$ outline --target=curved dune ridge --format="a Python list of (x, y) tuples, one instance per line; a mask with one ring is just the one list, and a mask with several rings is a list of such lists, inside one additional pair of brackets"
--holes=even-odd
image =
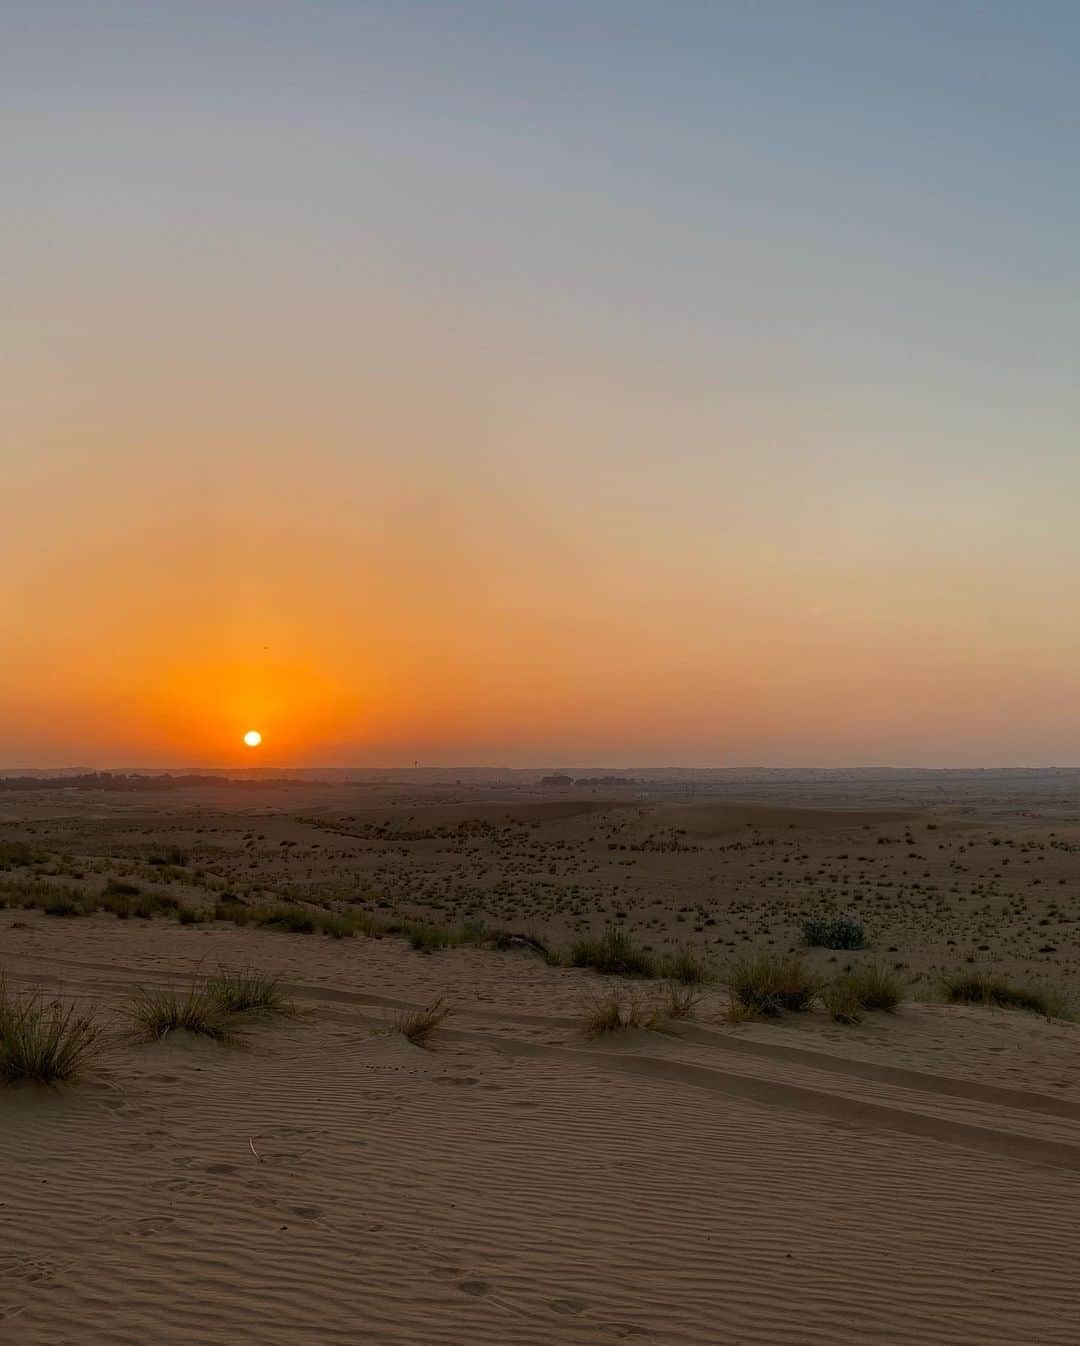
[[(1075, 1211), (1080, 1191), (1080, 1093), (1069, 1029), (1020, 1016), (912, 1005), (876, 1036), (723, 1025), (706, 996), (698, 1023), (669, 1034), (638, 1031), (587, 1044), (578, 1031), (580, 1004), (599, 980), (521, 956), (459, 951), (423, 958), (393, 939), (333, 945), (260, 931), (153, 924), (121, 929), (106, 919), (66, 924), (0, 912), (0, 966), (13, 989), (35, 985), (92, 1001), (115, 1028), (124, 998), (137, 985), (184, 987), (195, 972), (243, 962), (281, 973), (302, 1012), (298, 1019), (254, 1029), (242, 1048), (179, 1038), (141, 1046), (114, 1038), (108, 1056), (84, 1082), (55, 1092), (15, 1087), (0, 1092), (0, 1339), (13, 1346), (378, 1343), (521, 1346), (618, 1341), (756, 1346), (814, 1343), (1076, 1343), (1080, 1308)], [(961, 1041), (1008, 1059), (1008, 1043), (1046, 1038), (1042, 1079), (1030, 1063), (1023, 1079), (960, 1066), (935, 1050), (946, 1015)], [(387, 1029), (399, 1008), (422, 1006), (445, 993), (457, 1011), (429, 1052)], [(906, 1044), (903, 1064), (891, 1064), (883, 1046), (892, 1031)]]

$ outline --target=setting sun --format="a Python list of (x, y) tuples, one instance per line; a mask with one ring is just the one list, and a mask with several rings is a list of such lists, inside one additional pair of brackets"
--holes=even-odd
[(244, 734), (243, 739), (244, 743), (249, 747), (254, 748), (259, 746), (262, 741), (262, 736), (260, 732), (256, 730), (249, 730)]

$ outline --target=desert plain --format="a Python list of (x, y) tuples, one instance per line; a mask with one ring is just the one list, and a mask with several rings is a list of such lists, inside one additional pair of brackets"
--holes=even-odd
[[(99, 1049), (71, 1082), (0, 1084), (0, 1339), (12, 1346), (312, 1346), (352, 1343), (422, 1346), (582, 1346), (627, 1340), (666, 1346), (883, 1343), (1031, 1346), (1080, 1342), (1080, 1026), (1080, 772), (622, 773), (333, 773), (151, 783), (54, 779), (0, 792), (0, 970), (9, 996), (76, 1006), (100, 1027)], [(818, 999), (802, 1012), (743, 1014), (729, 990), (733, 966), (762, 954), (795, 955), (821, 984), (872, 964), (902, 987), (900, 1005), (839, 1023)], [(254, 969), (274, 980), (294, 1011), (220, 1041), (179, 1029), (140, 1040), (130, 1010), (140, 994), (182, 995), (225, 970)], [(657, 976), (611, 976), (574, 963), (574, 944), (615, 930), (654, 963)], [(1049, 1012), (949, 1001), (949, 978), (983, 973), (1044, 995)], [(866, 929), (864, 949), (805, 948), (804, 921), (846, 913)], [(680, 955), (696, 968), (683, 1015), (665, 1013)], [(425, 1041), (402, 1032), (411, 1015), (436, 1005), (450, 1012)], [(596, 1009), (615, 997), (625, 1026), (597, 1033)]]

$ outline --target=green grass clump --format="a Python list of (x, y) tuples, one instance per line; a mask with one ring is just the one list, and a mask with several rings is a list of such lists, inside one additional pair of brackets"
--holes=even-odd
[(398, 1016), (393, 1022), (394, 1029), (402, 1034), (414, 1045), (425, 1048), (431, 1046), (431, 1037), (453, 1011), (453, 1007), (439, 999), (429, 1006), (421, 1010), (406, 1012)]
[(821, 996), (824, 1006), (836, 1022), (851, 1024), (860, 1022), (864, 1011), (892, 1011), (903, 1001), (904, 993), (900, 981), (895, 975), (879, 964), (869, 964), (840, 975), (822, 987)]
[(821, 988), (821, 998), (826, 1010), (835, 1022), (850, 1025), (861, 1022), (863, 1015), (863, 1007), (857, 990), (849, 977), (838, 977)]
[(150, 920), (156, 915), (175, 915), (182, 920), (184, 910), (173, 896), (151, 892), (144, 892), (135, 885), (121, 883), (116, 886), (108, 885), (100, 895), (86, 900), (87, 909), (111, 912), (119, 919), (128, 919), (132, 917)]
[(570, 964), (576, 967), (590, 967), (602, 974), (619, 976), (652, 978), (658, 975), (657, 961), (651, 953), (634, 945), (627, 932), (609, 926), (602, 937), (581, 939), (573, 944), (570, 951)]
[(709, 965), (688, 948), (684, 948), (677, 953), (664, 958), (662, 963), (663, 975), (686, 986), (698, 986), (706, 984), (713, 979), (713, 972)]
[(945, 978), (944, 987), (946, 998), (949, 1002), (978, 1004), (997, 1007), (1029, 1010), (1049, 1018), (1071, 1018), (1070, 1006), (1065, 996), (1051, 988), (1015, 985), (1003, 976), (977, 971), (956, 973)]
[(747, 1009), (766, 1016), (774, 1016), (786, 1011), (801, 1012), (809, 1010), (818, 992), (818, 981), (797, 955), (762, 954), (737, 960), (727, 969), (726, 980), (732, 998)]
[(0, 1081), (11, 1083), (30, 1081), (49, 1084), (72, 1080), (100, 1049), (100, 1031), (91, 1017), (78, 1014), (73, 1007), (51, 1002), (46, 1006), (39, 992), (17, 1001), (11, 998), (0, 983)]
[(236, 1015), (206, 986), (194, 982), (185, 992), (165, 991), (141, 991), (133, 998), (126, 1012), (137, 1037), (144, 1041), (162, 1040), (171, 1032), (180, 1030), (220, 1042), (227, 1042), (236, 1036)]
[(256, 917), (256, 921), (259, 926), (284, 930), (292, 933), (307, 934), (315, 933), (318, 928), (316, 918), (312, 913), (299, 906), (282, 905), (259, 912)]
[(882, 964), (872, 963), (854, 969), (845, 976), (855, 990), (862, 1008), (873, 1011), (893, 1011), (904, 999), (904, 990), (899, 978)]
[(425, 953), (429, 953), (448, 948), (453, 944), (452, 933), (448, 928), (422, 922), (404, 922), (403, 932), (414, 950)]
[(405, 936), (414, 950), (427, 953), (450, 948), (468, 946), (477, 947), (489, 943), (498, 948), (498, 937), (491, 934), (483, 922), (466, 920), (461, 926), (455, 927), (440, 926), (430, 922), (414, 920), (407, 920), (399, 923), (392, 923), (385, 929)]
[(268, 1018), (289, 1017), (295, 1014), (295, 1007), (285, 994), (280, 978), (273, 974), (262, 973), (252, 968), (221, 970), (217, 976), (210, 979), (205, 988), (208, 997), (230, 1015), (242, 1014)]
[(336, 939), (350, 938), (355, 935), (357, 925), (352, 916), (347, 916), (333, 912), (328, 912), (317, 917), (317, 927), (320, 932)]

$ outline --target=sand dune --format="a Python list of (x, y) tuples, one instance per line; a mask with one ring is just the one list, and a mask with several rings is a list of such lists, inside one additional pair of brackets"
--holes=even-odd
[[(804, 1343), (1075, 1343), (1080, 1316), (1075, 1209), (1080, 1192), (1080, 1075), (1069, 1028), (1019, 1016), (919, 1004), (846, 1037), (823, 1026), (724, 1025), (714, 996), (702, 1001), (700, 1021), (675, 1033), (635, 1032), (588, 1044), (579, 1033), (581, 1001), (599, 979), (520, 955), (461, 950), (424, 958), (396, 940), (330, 942), (260, 931), (90, 918), (76, 924), (11, 911), (0, 914), (0, 965), (12, 986), (44, 985), (94, 1001), (110, 1019), (136, 984), (183, 986), (197, 970), (251, 961), (287, 977), (303, 1017), (255, 1030), (244, 1049), (179, 1039), (141, 1046), (118, 1040), (95, 1078), (54, 1095), (19, 1087), (0, 1094), (0, 1162), (5, 1238), (0, 1258), (0, 1335), (14, 1346), (377, 1343), (524, 1346), (633, 1340), (685, 1346), (800, 1346)], [(440, 996), (454, 999), (458, 1011), (435, 1050), (425, 1052), (385, 1029), (395, 1010)], [(964, 1042), (980, 1039), (988, 1050), (1038, 1041), (1023, 1087), (963, 1066)], [(904, 1065), (881, 1060), (885, 1030), (905, 1042)], [(956, 1062), (936, 1049), (943, 1029), (957, 1030)]]

